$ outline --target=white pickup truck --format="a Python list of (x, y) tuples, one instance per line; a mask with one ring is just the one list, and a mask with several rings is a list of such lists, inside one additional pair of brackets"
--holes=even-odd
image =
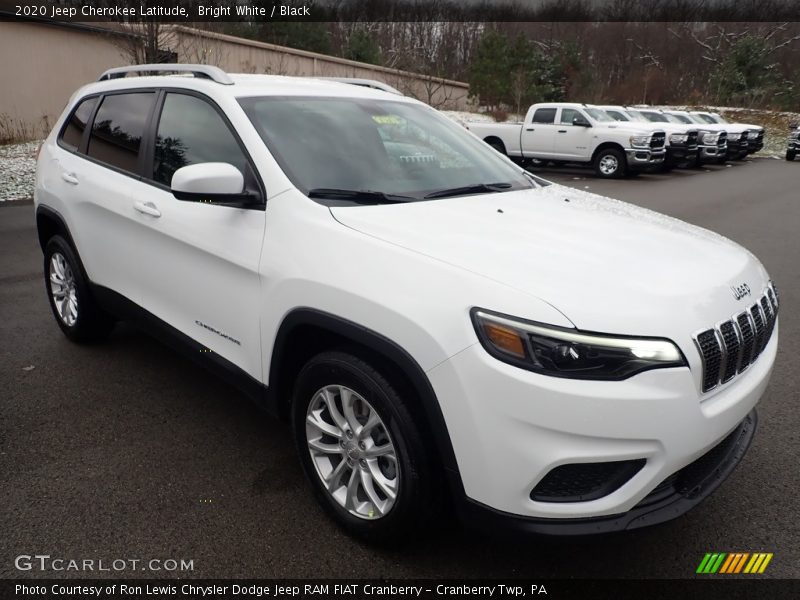
[(467, 129), (500, 152), (517, 161), (550, 161), (591, 164), (599, 177), (615, 178), (638, 173), (640, 169), (662, 163), (665, 158), (665, 131), (616, 121), (600, 108), (589, 105), (573, 103), (538, 103), (529, 108), (523, 123), (467, 123)]

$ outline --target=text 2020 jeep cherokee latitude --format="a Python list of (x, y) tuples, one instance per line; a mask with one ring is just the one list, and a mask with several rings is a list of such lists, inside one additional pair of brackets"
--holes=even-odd
[[(404, 535), (448, 505), (470, 523), (548, 533), (588, 533), (639, 527), (677, 517), (711, 493), (739, 462), (755, 433), (755, 406), (767, 385), (777, 348), (779, 295), (753, 254), (717, 234), (635, 206), (555, 185), (531, 176), (435, 110), (413, 99), (343, 83), (286, 77), (229, 75), (213, 67), (181, 65), (114, 70), (76, 92), (40, 152), (34, 201), (48, 294), (57, 323), (72, 341), (95, 340), (109, 334), (115, 319), (131, 319), (184, 348), (292, 424), (302, 465), (323, 507), (351, 532), (378, 539)], [(133, 70), (188, 70), (195, 75), (124, 77)]]

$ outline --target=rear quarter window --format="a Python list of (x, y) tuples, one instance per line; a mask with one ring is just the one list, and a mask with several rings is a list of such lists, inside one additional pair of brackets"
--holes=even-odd
[(93, 97), (82, 100), (73, 111), (61, 132), (59, 140), (63, 146), (71, 150), (75, 151), (80, 148), (87, 125), (98, 99), (97, 97)]

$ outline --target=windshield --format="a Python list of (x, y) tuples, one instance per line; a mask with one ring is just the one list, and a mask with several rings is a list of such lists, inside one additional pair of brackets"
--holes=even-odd
[(697, 115), (690, 114), (688, 115), (692, 122), (699, 124), (708, 124), (708, 122)]
[(648, 120), (652, 122), (661, 122), (659, 123), (669, 122), (668, 117), (661, 113), (650, 111), (640, 113)]
[(615, 122), (615, 119), (613, 118), (603, 110), (595, 108), (585, 108), (584, 110), (588, 113), (590, 117), (599, 122)]
[(489, 146), (469, 134), (460, 126), (425, 105), (401, 101), (332, 97), (253, 97), (240, 99), (240, 103), (268, 148), (297, 188), (311, 197), (358, 201), (373, 200), (416, 201), (424, 198), (499, 192), (533, 187), (534, 176), (528, 177)]
[(717, 124), (717, 121), (712, 117), (708, 115), (702, 113), (698, 113), (693, 115), (697, 121), (697, 117), (703, 121), (698, 121), (699, 122), (704, 122), (708, 124)]
[(711, 115), (711, 118), (715, 120), (713, 121), (718, 124), (731, 124), (725, 118), (720, 115)]
[(673, 117), (677, 119), (679, 123), (686, 124), (691, 124), (694, 122), (687, 115), (670, 113)]
[(632, 109), (627, 109), (627, 113), (631, 119), (631, 120), (639, 122), (648, 122), (651, 121), (640, 112), (640, 111)]
[(667, 122), (679, 124), (686, 124), (686, 123), (676, 116), (671, 114), (665, 113), (661, 113), (664, 118), (665, 118)]

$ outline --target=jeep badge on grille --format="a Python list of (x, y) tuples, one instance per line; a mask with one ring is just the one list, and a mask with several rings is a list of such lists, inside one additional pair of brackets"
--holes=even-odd
[(731, 290), (733, 291), (734, 296), (738, 301), (747, 296), (751, 295), (751, 291), (749, 286), (745, 283), (738, 286), (731, 286)]

